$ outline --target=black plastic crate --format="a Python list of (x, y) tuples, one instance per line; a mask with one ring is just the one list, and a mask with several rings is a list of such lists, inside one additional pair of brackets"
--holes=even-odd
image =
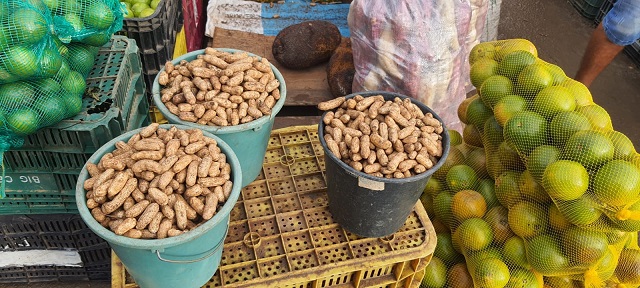
[(609, 11), (613, 6), (613, 4), (617, 1), (615, 0), (604, 0), (594, 20), (594, 23), (596, 26), (600, 24), (604, 17)]
[(575, 7), (580, 14), (590, 20), (594, 20), (603, 3), (606, 0), (570, 0), (571, 4)]
[(108, 243), (91, 231), (82, 220), (79, 215), (63, 214), (49, 214), (45, 215), (10, 215), (0, 216), (0, 251), (6, 252), (11, 251), (42, 250), (77, 250), (82, 261), (82, 267), (44, 265), (0, 268), (0, 283), (27, 282), (59, 281), (98, 280), (109, 280), (111, 259), (110, 248)]
[(640, 68), (640, 41), (637, 41), (632, 44), (625, 47), (624, 50), (625, 54), (627, 54), (632, 61), (636, 64), (636, 66)]

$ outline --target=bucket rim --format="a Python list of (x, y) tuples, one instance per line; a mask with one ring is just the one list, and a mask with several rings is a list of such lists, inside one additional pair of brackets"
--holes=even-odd
[[(276, 78), (280, 83), (280, 98), (275, 104), (270, 115), (266, 115), (252, 121), (242, 124), (231, 126), (224, 126), (204, 125), (196, 123), (184, 121), (169, 111), (161, 100), (159, 77), (160, 73), (166, 70), (163, 66), (157, 74), (152, 85), (152, 96), (154, 104), (165, 118), (171, 123), (192, 126), (210, 132), (218, 134), (228, 134), (262, 127), (268, 121), (272, 121), (284, 105), (286, 98), (287, 90), (284, 78), (279, 70), (270, 62), (270, 66)], [(179, 64), (180, 61), (185, 60), (189, 61), (197, 58), (197, 56), (205, 53), (205, 49), (200, 49), (185, 54), (171, 61), (174, 65)], [(265, 58), (263, 57), (243, 50), (230, 48), (214, 48), (214, 49), (230, 53), (245, 52), (250, 56), (258, 57), (260, 59)]]
[(359, 177), (374, 181), (392, 184), (401, 184), (431, 176), (444, 164), (445, 160), (448, 156), (450, 148), (450, 140), (448, 130), (443, 120), (430, 107), (415, 99), (405, 95), (396, 92), (380, 91), (365, 91), (352, 93), (345, 96), (346, 100), (359, 95), (366, 97), (381, 95), (385, 97), (385, 99), (398, 97), (402, 99), (409, 98), (411, 102), (421, 108), (424, 113), (431, 113), (433, 117), (442, 123), (443, 129), (442, 135), (443, 153), (438, 162), (433, 167), (422, 173), (406, 178), (402, 178), (398, 179), (394, 178), (383, 178), (370, 175), (356, 170), (338, 158), (329, 150), (324, 137), (324, 124), (323, 119), (329, 111), (325, 111), (321, 117), (318, 126), (318, 137), (326, 157), (328, 157), (342, 167), (350, 174), (356, 177)]
[[(242, 188), (242, 173), (240, 167), (239, 160), (229, 145), (215, 135), (207, 131), (203, 131), (204, 136), (215, 139), (222, 152), (226, 155), (229, 164), (230, 162), (233, 182), (232, 190), (229, 197), (220, 210), (213, 217), (192, 230), (177, 236), (169, 237), (162, 239), (136, 239), (124, 236), (120, 236), (108, 229), (104, 227), (93, 217), (86, 204), (86, 192), (84, 188), (84, 181), (90, 177), (85, 164), (81, 171), (76, 184), (76, 202), (81, 218), (91, 230), (110, 244), (130, 248), (155, 251), (179, 245), (188, 242), (205, 234), (223, 221), (228, 221), (231, 210), (233, 209), (239, 197)], [(87, 161), (87, 163), (96, 163), (101, 159), (104, 154), (115, 150), (115, 143), (119, 141), (125, 141), (141, 131), (144, 127), (127, 132), (111, 140), (105, 144), (92, 155)], [(194, 128), (189, 126), (176, 124), (160, 124), (160, 128), (168, 129), (173, 126), (179, 129), (184, 130)]]

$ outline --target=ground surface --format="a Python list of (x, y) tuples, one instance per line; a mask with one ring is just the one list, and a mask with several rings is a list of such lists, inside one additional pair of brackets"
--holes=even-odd
[[(578, 68), (582, 54), (586, 46), (590, 34), (593, 29), (593, 22), (579, 15), (568, 0), (533, 0), (527, 1), (503, 0), (502, 4), (499, 31), (499, 39), (516, 38), (525, 38), (530, 40), (537, 46), (541, 59), (557, 64), (564, 69), (568, 76), (574, 76)], [(591, 89), (595, 102), (605, 108), (610, 114), (615, 129), (624, 133), (633, 141), (636, 147), (640, 147), (640, 90), (640, 72), (633, 62), (625, 55), (621, 54), (614, 61), (600, 76), (593, 84)], [(48, 282), (28, 284), (0, 284), (1, 287), (21, 288), (25, 287), (44, 288), (57, 288), (61, 287), (78, 288), (107, 288), (112, 286), (107, 282)]]

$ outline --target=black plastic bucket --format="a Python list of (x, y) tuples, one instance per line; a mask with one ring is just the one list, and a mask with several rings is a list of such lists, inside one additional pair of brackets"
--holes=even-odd
[[(329, 202), (329, 209), (335, 221), (345, 229), (357, 235), (364, 237), (383, 237), (394, 233), (400, 229), (418, 201), (427, 182), (433, 173), (439, 169), (448, 155), (450, 146), (449, 136), (445, 126), (442, 135), (443, 154), (440, 160), (430, 169), (423, 173), (408, 178), (398, 179), (391, 179), (376, 177), (357, 171), (336, 157), (328, 148), (324, 138), (324, 123), (320, 121), (318, 130), (321, 144), (324, 150), (325, 160), (327, 191)], [(382, 95), (387, 100), (392, 100), (396, 97), (409, 98), (400, 94), (381, 91), (369, 91), (347, 95), (349, 99), (356, 95), (369, 96)], [(410, 99), (425, 113), (432, 113), (435, 118), (442, 122), (441, 118), (428, 107), (414, 99)]]

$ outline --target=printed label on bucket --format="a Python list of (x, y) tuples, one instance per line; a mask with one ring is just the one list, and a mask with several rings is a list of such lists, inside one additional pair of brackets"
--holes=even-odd
[(358, 177), (358, 186), (364, 188), (371, 190), (377, 191), (381, 191), (385, 189), (385, 183), (376, 181), (361, 177)]

